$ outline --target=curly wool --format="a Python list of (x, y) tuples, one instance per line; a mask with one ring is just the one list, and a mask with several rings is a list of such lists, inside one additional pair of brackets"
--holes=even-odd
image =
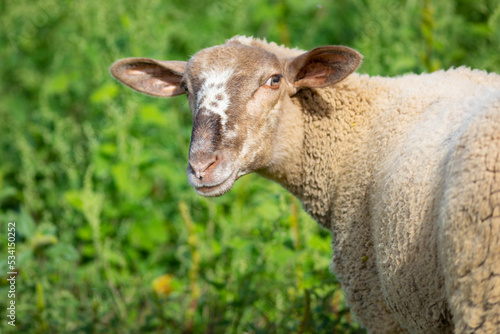
[(305, 209), (321, 224), (331, 230), (333, 238), (333, 252), (332, 269), (342, 284), (348, 301), (359, 321), (374, 333), (405, 332), (424, 333), (466, 332), (480, 329), (482, 322), (500, 328), (500, 241), (500, 180), (496, 174), (500, 167), (500, 76), (462, 67), (430, 74), (385, 78), (354, 74), (332, 87), (321, 89), (303, 89), (293, 99), (302, 108), (304, 132), (300, 184), (284, 184), (300, 198)]

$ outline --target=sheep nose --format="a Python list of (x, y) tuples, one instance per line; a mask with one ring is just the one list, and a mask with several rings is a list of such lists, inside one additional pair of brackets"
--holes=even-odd
[(203, 159), (190, 159), (189, 161), (189, 165), (191, 168), (193, 172), (198, 179), (202, 180), (205, 175), (208, 171), (211, 168), (215, 167), (219, 160), (219, 156), (212, 156), (214, 157), (210, 157)]

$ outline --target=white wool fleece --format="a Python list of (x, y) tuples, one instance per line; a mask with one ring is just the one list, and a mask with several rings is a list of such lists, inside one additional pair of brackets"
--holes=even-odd
[[(461, 198), (464, 190), (471, 188), (488, 172), (480, 152), (470, 152), (466, 159), (477, 159), (472, 170), (455, 172), (461, 176), (450, 181), (450, 171), (454, 155), (461, 146), (479, 145), (477, 135), (465, 140), (464, 136), (479, 124), (484, 123), (490, 133), (487, 137), (494, 154), (490, 159), (495, 169), (500, 171), (499, 140), (494, 139), (500, 134), (500, 76), (462, 67), (430, 74), (385, 78), (354, 74), (332, 87), (300, 91), (295, 98), (302, 107), (305, 128), (301, 184), (284, 185), (302, 199), (306, 210), (323, 225), (331, 230), (333, 238), (333, 252), (332, 269), (342, 284), (349, 304), (359, 320), (372, 333), (406, 332), (417, 333), (436, 333), (477, 331), (482, 323), (500, 328), (500, 303), (489, 305), (488, 294), (500, 295), (500, 285), (493, 273), (500, 267), (500, 241), (490, 233), (498, 231), (500, 223), (491, 215), (489, 223), (483, 223), (479, 217), (469, 217), (467, 222), (459, 215), (467, 208), (473, 209), (482, 200), (492, 203), (490, 213), (500, 211), (500, 196), (492, 197), (495, 188), (500, 192), (500, 176), (483, 182), (488, 191), (471, 193), (472, 199), (466, 203), (451, 205), (447, 198)], [(477, 247), (495, 250), (480, 258), (490, 264), (481, 268), (490, 281), (483, 282), (472, 277), (466, 285), (456, 283), (469, 274), (458, 269), (470, 265), (467, 252), (477, 252)], [(476, 247), (460, 249), (471, 238), (468, 225), (487, 224), (473, 238)], [(468, 291), (473, 287), (484, 293), (476, 298), (478, 304), (472, 304)], [(465, 307), (473, 308), (474, 318)]]

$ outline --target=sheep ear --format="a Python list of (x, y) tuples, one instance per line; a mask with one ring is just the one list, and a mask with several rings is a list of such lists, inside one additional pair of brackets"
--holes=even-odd
[(341, 46), (322, 46), (305, 53), (291, 60), (288, 66), (288, 75), (289, 79), (297, 89), (304, 87), (308, 87), (315, 88), (328, 86), (340, 81), (357, 69), (361, 63), (362, 55), (356, 51), (347, 47)]
[(184, 87), (181, 85), (182, 79), (187, 63), (183, 61), (162, 61), (149, 58), (126, 58), (118, 61), (113, 64), (110, 69), (111, 74), (122, 83), (136, 90), (150, 95), (162, 97), (169, 97), (179, 95), (185, 93)]

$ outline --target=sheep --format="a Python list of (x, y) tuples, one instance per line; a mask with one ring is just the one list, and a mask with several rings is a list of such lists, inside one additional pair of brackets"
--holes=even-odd
[(362, 55), (346, 46), (321, 46), (308, 51), (292, 49), (252, 37), (235, 36), (224, 44), (201, 50), (187, 61), (163, 61), (146, 58), (128, 58), (117, 61), (110, 69), (112, 75), (127, 86), (150, 95), (164, 97), (186, 94), (194, 118), (187, 171), (189, 184), (202, 196), (220, 196), (229, 191), (237, 179), (253, 171), (280, 184), (298, 198), (307, 212), (320, 224), (331, 231), (333, 252), (331, 269), (341, 283), (348, 303), (358, 322), (371, 333), (491, 333), (500, 331), (500, 75), (463, 67), (421, 75), (409, 74), (394, 78), (372, 77), (355, 73), (362, 60)]

